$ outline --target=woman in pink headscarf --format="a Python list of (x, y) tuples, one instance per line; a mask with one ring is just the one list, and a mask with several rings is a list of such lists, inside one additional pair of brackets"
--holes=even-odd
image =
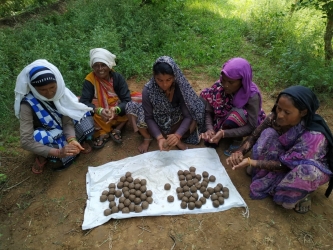
[(244, 136), (250, 135), (253, 130), (263, 121), (266, 116), (262, 108), (262, 100), (260, 92), (256, 84), (252, 82), (252, 69), (248, 61), (242, 58), (232, 58), (224, 64), (221, 71), (220, 78), (211, 88), (207, 88), (202, 91), (200, 95), (206, 104), (206, 132), (202, 134), (206, 146), (217, 148), (219, 141), (223, 138), (232, 138), (233, 141), (228, 150), (223, 151), (225, 155), (229, 156), (233, 150), (237, 149), (241, 143)]

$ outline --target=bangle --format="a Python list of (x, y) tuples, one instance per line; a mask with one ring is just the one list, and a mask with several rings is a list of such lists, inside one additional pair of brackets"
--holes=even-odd
[(102, 115), (101, 114), (104, 109), (104, 108), (99, 107), (99, 109), (98, 107), (96, 112), (98, 115)]
[(251, 160), (248, 156), (247, 160), (248, 159), (249, 166), (251, 167)]
[(115, 112), (117, 115), (121, 113), (121, 110), (119, 106), (116, 106), (115, 108)]
[(77, 141), (78, 140), (74, 137), (71, 137), (67, 138), (67, 140), (68, 144), (69, 143), (73, 141)]

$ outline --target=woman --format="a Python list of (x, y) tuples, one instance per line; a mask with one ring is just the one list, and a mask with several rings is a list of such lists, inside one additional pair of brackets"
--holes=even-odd
[(201, 135), (205, 141), (205, 145), (209, 147), (217, 147), (219, 142), (222, 138), (232, 138), (233, 142), (228, 149), (224, 151), (225, 155), (229, 156), (232, 150), (238, 148), (242, 141), (244, 136), (248, 136), (265, 118), (265, 114), (262, 108), (262, 100), (260, 92), (256, 84), (252, 82), (252, 70), (250, 65), (244, 58), (232, 58), (223, 65), (221, 72), (220, 78), (211, 88), (207, 88), (202, 91), (200, 95), (204, 100), (206, 104), (206, 132)]
[[(37, 155), (32, 170), (36, 174), (41, 174), (48, 159), (61, 159), (62, 165), (58, 170), (64, 169), (69, 166), (80, 152), (88, 154), (91, 150), (89, 144), (84, 142), (93, 132), (93, 120), (89, 112), (92, 109), (79, 102), (77, 98), (70, 90), (66, 88), (63, 78), (57, 67), (45, 60), (37, 60), (24, 68), (18, 76), (15, 89), (15, 115), (20, 119), (20, 138), (22, 147), (27, 150), (32, 152)], [(79, 144), (83, 143), (83, 147)]]
[[(322, 117), (315, 113), (319, 106), (318, 100), (314, 93), (308, 88), (301, 86), (294, 86), (286, 89), (280, 93), (271, 114), (269, 114), (265, 120), (242, 145), (239, 150), (235, 152), (227, 159), (227, 163), (232, 165), (234, 169), (243, 168), (249, 166), (248, 173), (252, 174), (252, 182), (250, 186), (250, 196), (254, 199), (262, 199), (271, 194), (275, 202), (285, 208), (290, 209), (294, 208), (297, 213), (305, 213), (309, 211), (311, 204), (310, 194), (320, 186), (328, 182), (332, 176), (333, 164), (333, 156), (332, 152), (333, 140), (332, 134), (326, 123)], [(332, 178), (326, 194), (328, 198), (333, 186)], [(252, 149), (253, 147), (252, 158), (245, 158), (244, 155)]]
[(142, 105), (134, 102), (128, 103), (126, 108), (126, 112), (131, 118), (135, 131), (139, 131), (144, 138), (143, 142), (138, 148), (139, 152), (143, 153), (147, 152), (152, 138), (156, 138), (160, 150), (166, 151), (175, 146), (184, 151), (188, 146), (184, 143), (197, 144), (200, 142), (199, 132), (203, 131), (204, 123), (204, 105), (195, 92), (177, 65), (171, 57), (163, 56), (156, 60), (153, 66), (153, 76), (149, 82), (145, 85), (142, 94)]
[(105, 143), (111, 138), (118, 143), (122, 143), (121, 130), (128, 120), (125, 114), (125, 107), (127, 102), (131, 101), (130, 91), (126, 82), (122, 75), (114, 71), (112, 68), (116, 65), (115, 60), (116, 56), (107, 50), (102, 48), (97, 48), (90, 50), (90, 65), (93, 71), (86, 76), (80, 101), (90, 107), (94, 110), (94, 117), (95, 125), (94, 142), (93, 147), (98, 149), (104, 147)]

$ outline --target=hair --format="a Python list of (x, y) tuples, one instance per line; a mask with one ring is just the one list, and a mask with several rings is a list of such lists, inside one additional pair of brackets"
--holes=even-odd
[(155, 75), (162, 74), (166, 74), (174, 76), (174, 73), (172, 67), (168, 64), (164, 62), (160, 62), (156, 63), (153, 67), (153, 74)]
[(300, 112), (302, 111), (307, 109), (307, 108), (306, 104), (297, 99), (290, 95), (285, 93), (284, 93), (280, 95), (277, 101), (278, 103), (278, 100), (282, 97), (284, 97), (290, 100), (296, 109), (297, 108)]

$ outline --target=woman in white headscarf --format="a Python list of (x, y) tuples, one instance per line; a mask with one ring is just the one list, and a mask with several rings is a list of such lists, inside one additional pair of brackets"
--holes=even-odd
[(116, 56), (107, 50), (102, 48), (96, 48), (91, 50), (90, 51), (90, 66), (93, 71), (86, 76), (84, 83), (80, 101), (93, 109), (94, 113), (95, 130), (94, 137), (95, 139), (93, 145), (94, 148), (102, 148), (111, 137), (116, 143), (122, 143), (121, 130), (126, 123), (128, 119), (125, 113), (125, 107), (128, 102), (131, 101), (131, 95), (126, 81), (123, 76), (112, 69), (116, 64), (115, 61)]
[[(45, 60), (39, 59), (30, 64), (23, 69), (17, 78), (15, 90), (15, 105), (14, 103), (15, 114), (20, 121), (20, 136), (21, 144), (23, 148), (36, 154), (35, 163), (32, 168), (32, 171), (37, 174), (41, 174), (48, 159), (60, 159), (63, 165), (59, 170), (69, 166), (80, 152), (87, 153), (91, 152), (91, 147), (85, 141), (93, 133), (93, 120), (90, 114), (90, 108), (83, 104), (78, 102), (77, 97), (66, 87), (62, 76), (57, 67)], [(80, 146), (82, 141), (84, 147)]]

